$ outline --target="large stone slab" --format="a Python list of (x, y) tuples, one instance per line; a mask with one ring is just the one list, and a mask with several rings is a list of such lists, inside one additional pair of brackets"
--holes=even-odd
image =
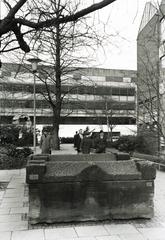
[[(124, 161), (117, 161), (105, 160), (109, 158), (102, 155), (104, 160), (103, 161), (101, 155), (92, 155), (92, 161), (87, 158), (82, 160), (81, 155), (75, 155), (78, 159), (74, 158), (74, 162), (70, 160), (71, 156), (67, 157), (65, 162), (65, 155), (63, 160), (59, 162), (59, 158), (55, 156), (53, 160), (43, 162), (43, 158), (40, 162), (34, 160), (27, 165), (27, 183), (29, 183), (30, 210), (29, 215), (29, 219), (31, 224), (42, 222), (68, 222), (94, 220), (117, 219), (146, 218), (151, 218), (154, 212), (153, 203), (155, 170), (154, 166), (145, 162), (137, 162), (132, 160)], [(146, 173), (150, 170), (150, 174)]]

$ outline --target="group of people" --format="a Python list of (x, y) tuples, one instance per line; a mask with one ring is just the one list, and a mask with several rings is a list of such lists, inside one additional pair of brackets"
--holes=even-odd
[(90, 130), (88, 126), (87, 126), (84, 132), (81, 128), (74, 136), (74, 147), (77, 151), (78, 155), (80, 153), (86, 154), (90, 154), (92, 148), (93, 149), (95, 150), (95, 153), (104, 153), (106, 149), (107, 141), (106, 137), (103, 131), (101, 130), (99, 133), (95, 134), (91, 134), (94, 132), (94, 128), (91, 132)]
[[(74, 148), (76, 149), (77, 153), (90, 154), (91, 150), (94, 149), (95, 153), (104, 153), (106, 150), (107, 141), (106, 136), (102, 130), (98, 133), (92, 133), (94, 132), (94, 128), (93, 130), (90, 130), (88, 125), (84, 131), (81, 128), (74, 136)], [(40, 146), (42, 154), (51, 154), (52, 138), (49, 132), (45, 130), (44, 130), (41, 137)]]

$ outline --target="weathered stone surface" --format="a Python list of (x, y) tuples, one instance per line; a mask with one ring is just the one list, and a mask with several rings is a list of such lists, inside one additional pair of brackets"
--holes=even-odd
[[(153, 215), (154, 175), (155, 169), (148, 165), (148, 162), (138, 163), (132, 160), (122, 161), (101, 160), (99, 154), (99, 158), (95, 158), (93, 154), (92, 158), (81, 158), (80, 155), (76, 155), (73, 161), (70, 160), (72, 156), (66, 157), (67, 161), (64, 160), (66, 155), (62, 157), (63, 161), (59, 161), (59, 155), (54, 157), (52, 161), (46, 162), (45, 160), (45, 168), (39, 164), (29, 163), (29, 167), (27, 164), (27, 181), (29, 184), (30, 208), (29, 219), (32, 224), (42, 222), (64, 222), (79, 221), (94, 220), (117, 219), (128, 219), (142, 217), (150, 219)], [(38, 180), (28, 177), (28, 176), (37, 174), (37, 168), (39, 177)], [(148, 170), (153, 170), (152, 174), (147, 174)]]
[(52, 162), (53, 161), (86, 161), (84, 162), (89, 161), (112, 161), (116, 160), (115, 154), (111, 153), (104, 153), (102, 154), (88, 154), (72, 155), (61, 155), (63, 154), (57, 155), (51, 155), (50, 157)]
[(26, 181), (27, 183), (34, 182), (32, 183), (38, 182), (42, 182), (43, 177), (46, 171), (46, 166), (45, 161), (41, 160), (39, 163), (39, 161), (37, 162), (33, 161), (29, 161), (26, 167)]
[(35, 161), (40, 160), (38, 161), (42, 160), (49, 161), (50, 160), (50, 156), (52, 155), (48, 154), (35, 154), (37, 155), (32, 154), (31, 156), (30, 154), (30, 159), (33, 160), (37, 160)]
[(149, 179), (155, 179), (156, 176), (155, 165), (154, 163), (148, 161), (140, 160), (141, 161), (136, 161), (136, 166), (137, 164), (138, 169), (141, 173), (142, 174), (142, 178), (146, 180)]
[(51, 162), (47, 163), (47, 170), (45, 175), (43, 179), (43, 181), (55, 181), (53, 182), (65, 180), (79, 181), (100, 180), (122, 180), (141, 179), (141, 173), (137, 170), (136, 163), (133, 161), (124, 161), (120, 162), (112, 161), (89, 161), (91, 162), (79, 161), (75, 162), (67, 161), (63, 162), (58, 161), (56, 162)]
[(30, 213), (29, 215), (31, 223), (46, 222), (65, 222), (80, 221), (95, 220), (118, 219), (145, 218), (151, 218), (153, 215), (153, 181), (134, 181), (120, 181), (76, 182), (75, 183), (69, 182), (50, 183), (46, 184), (30, 185)]
[(129, 153), (120, 152), (116, 152), (115, 154), (116, 156), (116, 160), (120, 160), (118, 161), (123, 160), (129, 160), (130, 158), (130, 157)]

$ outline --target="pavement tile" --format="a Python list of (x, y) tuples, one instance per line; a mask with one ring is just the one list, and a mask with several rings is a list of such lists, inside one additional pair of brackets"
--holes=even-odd
[[(96, 240), (121, 240), (121, 238), (120, 237), (116, 235), (117, 236), (114, 235), (112, 236), (102, 236), (96, 237)], [(133, 239), (132, 239), (130, 240), (135, 240)]]
[(106, 224), (104, 225), (106, 230), (107, 230), (110, 235), (114, 235), (123, 234), (133, 233), (135, 234), (139, 233), (137, 229), (133, 226), (130, 224)]
[(0, 198), (1, 200), (4, 196), (5, 191), (0, 191)]
[(147, 239), (143, 237), (142, 234), (138, 233), (140, 234), (136, 234), (129, 233), (121, 235), (119, 233), (120, 240), (145, 240)]
[(75, 229), (79, 237), (95, 236), (109, 235), (108, 234), (108, 233), (104, 227), (105, 226), (99, 225), (95, 225), (97, 226), (79, 226), (75, 227)]
[(165, 228), (161, 227), (163, 228), (140, 228), (139, 231), (144, 237), (150, 240), (165, 239)]
[(3, 240), (11, 240), (11, 232), (2, 232), (4, 233), (0, 232), (0, 239)]
[(7, 189), (18, 189), (24, 187), (24, 183), (11, 183), (13, 182), (9, 183), (9, 186), (8, 184)]
[(7, 171), (8, 175), (12, 176), (15, 175), (20, 175), (20, 169), (12, 169)]
[(12, 209), (11, 207), (10, 214), (15, 214), (24, 213), (28, 213), (29, 212), (29, 208), (28, 207), (24, 207), (16, 208), (18, 207), (13, 207)]
[(34, 230), (22, 231), (16, 231), (12, 233), (12, 237), (11, 240), (44, 240), (44, 233), (42, 229), (38, 230)]
[(11, 176), (8, 176), (4, 175), (6, 176), (1, 176), (1, 172), (0, 174), (0, 182), (10, 182), (11, 178)]
[(16, 222), (21, 221), (22, 217), (22, 215), (20, 214), (7, 214), (5, 215), (0, 215), (0, 223), (11, 222)]
[(21, 187), (17, 189), (13, 189), (7, 188), (5, 192), (6, 193), (11, 194), (15, 194), (15, 193), (19, 194), (24, 193), (24, 186)]
[(23, 197), (24, 196), (24, 192), (22, 191), (21, 193), (15, 192), (14, 193), (6, 192), (4, 195), (5, 198), (10, 198)]
[(18, 208), (21, 207), (19, 208), (23, 207), (23, 202), (2, 202), (0, 206), (0, 208)]
[(25, 230), (28, 229), (28, 222), (26, 221), (20, 221), (18, 222), (12, 222), (4, 223), (0, 223), (0, 232), (13, 231), (21, 230)]
[(10, 212), (10, 208), (0, 208), (0, 215), (9, 214)]
[(8, 198), (4, 197), (2, 201), (2, 203), (9, 203), (22, 202), (28, 201), (28, 197), (14, 197)]
[(61, 227), (59, 228), (49, 229), (45, 229), (45, 240), (53, 240), (57, 239), (72, 238), (77, 238), (77, 235), (75, 229), (72, 227)]

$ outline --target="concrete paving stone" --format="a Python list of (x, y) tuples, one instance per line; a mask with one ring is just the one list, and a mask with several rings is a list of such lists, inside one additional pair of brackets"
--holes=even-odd
[(108, 233), (104, 227), (103, 225), (97, 225), (95, 226), (79, 226), (75, 227), (75, 229), (79, 237), (95, 236), (109, 235), (108, 234)]
[(123, 235), (119, 234), (120, 240), (145, 240), (147, 239), (143, 236), (141, 235), (143, 234), (138, 233), (140, 234), (136, 234), (129, 233), (125, 234), (121, 234)]
[(29, 207), (22, 207), (18, 208), (11, 208), (10, 213), (11, 214), (15, 214), (28, 213), (29, 211)]
[(16, 193), (5, 193), (4, 196), (6, 198), (11, 198), (24, 197), (24, 192), (20, 193), (14, 192)]
[(9, 232), (2, 232), (4, 233), (0, 232), (0, 239), (3, 240), (11, 240), (11, 231)]
[(163, 228), (142, 228), (138, 229), (141, 234), (146, 238), (150, 240), (163, 239), (165, 239), (165, 228), (161, 227)]
[(21, 170), (20, 168), (20, 174), (22, 175), (26, 175), (26, 168), (22, 168)]
[(21, 171), (20, 173), (20, 169), (10, 169), (12, 170), (8, 170), (7, 173), (7, 174), (11, 176), (16, 175), (20, 175)]
[(0, 176), (0, 182), (10, 182), (11, 178), (10, 176), (1, 176), (1, 173)]
[(58, 239), (71, 238), (76, 238), (78, 237), (74, 228), (75, 227), (61, 227), (59, 228), (49, 229), (45, 229), (45, 240), (54, 240)]
[(22, 220), (22, 215), (20, 214), (7, 214), (3, 215), (0, 215), (0, 223), (11, 222), (18, 222)]
[(0, 198), (1, 200), (4, 196), (5, 191), (0, 191)]
[[(165, 226), (165, 222), (161, 222), (161, 224), (164, 228)], [(165, 221), (165, 218), (164, 219)]]
[(17, 222), (12, 222), (4, 223), (0, 223), (0, 232), (12, 231), (23, 230), (27, 230), (28, 228), (28, 221), (21, 221)]
[(16, 208), (21, 207), (19, 208), (23, 207), (23, 202), (2, 202), (2, 205), (1, 203), (0, 208)]
[(10, 196), (10, 198), (4, 197), (2, 201), (4, 203), (9, 203), (20, 202), (24, 202), (28, 201), (28, 197), (15, 197), (11, 198)]
[(12, 181), (8, 184), (7, 188), (19, 188), (24, 187), (24, 183), (22, 182), (12, 182)]
[(18, 189), (13, 189), (7, 188), (5, 192), (5, 193), (9, 193), (11, 194), (14, 193), (12, 194), (16, 193), (19, 194), (24, 193), (24, 189), (25, 189), (23, 185), (22, 187), (21, 187)]
[(44, 240), (44, 233), (42, 229), (38, 230), (34, 230), (22, 231), (16, 231), (12, 233), (12, 237), (11, 240)]
[[(96, 238), (94, 237), (82, 237), (78, 238), (62, 238), (62, 240), (96, 240)], [(54, 238), (55, 240), (57, 239), (55, 238)], [(60, 237), (59, 240), (61, 240)], [(46, 239), (45, 238), (45, 240), (46, 240)]]
[[(102, 236), (96, 237), (96, 240), (121, 240), (121, 238), (119, 236), (115, 235), (111, 236)], [(130, 239), (133, 240), (135, 239)]]
[(11, 209), (9, 208), (0, 208), (0, 215), (9, 214)]
[(104, 226), (106, 230), (107, 230), (110, 235), (114, 235), (123, 234), (133, 233), (135, 234), (139, 233), (137, 229), (133, 226), (130, 224), (105, 224)]

